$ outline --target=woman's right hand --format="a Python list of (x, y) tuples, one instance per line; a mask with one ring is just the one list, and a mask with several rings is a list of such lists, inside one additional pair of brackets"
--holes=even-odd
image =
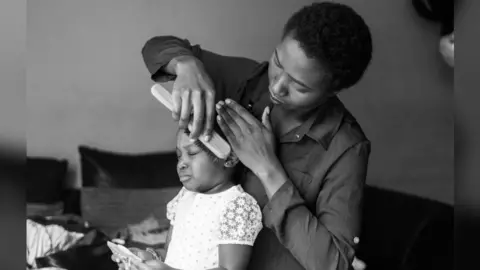
[(200, 60), (193, 56), (180, 56), (172, 60), (177, 77), (173, 85), (172, 95), (173, 105), (172, 115), (175, 121), (179, 121), (180, 128), (187, 128), (192, 114), (193, 114), (193, 120), (190, 138), (197, 139), (202, 132), (208, 141), (211, 136), (213, 129), (215, 117), (215, 93), (213, 83)]

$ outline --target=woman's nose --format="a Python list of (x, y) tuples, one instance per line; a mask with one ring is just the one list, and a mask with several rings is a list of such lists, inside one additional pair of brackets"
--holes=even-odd
[(284, 74), (281, 74), (274, 78), (274, 79), (271, 85), (270, 89), (274, 95), (281, 97), (286, 95), (286, 86), (285, 88), (286, 81), (285, 76), (282, 75)]

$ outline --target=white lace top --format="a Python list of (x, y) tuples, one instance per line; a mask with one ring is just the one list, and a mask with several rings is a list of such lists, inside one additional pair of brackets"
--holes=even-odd
[(171, 238), (166, 256), (165, 263), (174, 268), (186, 270), (201, 270), (219, 267), (218, 244), (240, 244), (252, 246), (258, 234), (262, 228), (262, 213), (255, 199), (244, 191), (239, 184), (225, 191), (215, 194), (204, 194), (192, 192), (182, 188), (176, 197), (167, 204), (167, 216), (173, 227)]

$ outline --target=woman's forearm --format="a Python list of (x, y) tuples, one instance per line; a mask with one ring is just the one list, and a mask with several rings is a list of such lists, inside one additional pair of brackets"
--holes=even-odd
[(274, 159), (265, 163), (267, 164), (263, 166), (256, 172), (254, 172), (264, 186), (266, 193), (269, 199), (276, 193), (285, 182), (290, 181), (283, 167), (278, 159)]

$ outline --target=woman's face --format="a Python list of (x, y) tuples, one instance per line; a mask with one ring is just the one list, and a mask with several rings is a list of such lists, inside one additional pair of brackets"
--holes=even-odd
[(324, 84), (325, 73), (317, 61), (308, 58), (301, 47), (299, 42), (294, 39), (288, 34), (275, 49), (271, 57), (268, 70), (270, 99), (275, 105), (291, 111), (302, 110), (308, 110), (315, 107), (332, 95), (326, 91)]
[(178, 160), (177, 165), (177, 172), (180, 180), (185, 188), (191, 191), (205, 193), (224, 182), (228, 176), (225, 168), (222, 162), (214, 162), (212, 158), (204, 151), (194, 143), (190, 141), (189, 137), (181, 129), (177, 134), (177, 147), (176, 151)]

